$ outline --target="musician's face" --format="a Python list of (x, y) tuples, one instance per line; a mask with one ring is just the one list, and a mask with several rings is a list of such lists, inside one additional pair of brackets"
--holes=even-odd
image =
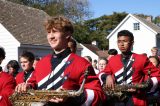
[(26, 72), (30, 70), (33, 66), (33, 62), (30, 62), (27, 58), (23, 57), (20, 58), (21, 68), (24, 70), (22, 71), (26, 71)]
[(49, 32), (48, 31), (47, 38), (49, 43), (52, 48), (56, 51), (60, 51), (66, 48), (68, 45), (69, 37), (71, 37), (66, 35), (68, 34), (65, 34), (54, 28)]
[(107, 61), (106, 61), (102, 59), (100, 61), (99, 59), (98, 66), (99, 71), (103, 71), (105, 68), (107, 64)]
[(121, 52), (123, 53), (131, 51), (133, 44), (133, 40), (132, 42), (128, 36), (119, 36), (117, 42), (118, 47)]

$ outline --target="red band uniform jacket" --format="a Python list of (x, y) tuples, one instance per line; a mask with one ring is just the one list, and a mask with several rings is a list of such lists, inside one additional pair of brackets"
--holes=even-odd
[[(55, 84), (55, 83), (66, 77), (66, 79), (60, 87), (65, 89), (68, 90), (78, 90), (84, 78), (84, 73), (85, 71), (91, 64), (83, 58), (73, 53), (71, 53), (58, 64), (54, 70), (52, 70), (51, 65), (51, 63), (52, 55), (48, 55), (41, 59), (37, 65), (33, 74), (28, 83), (32, 85), (32, 87), (36, 89), (41, 89), (54, 90), (56, 89), (52, 86), (57, 84)], [(100, 85), (100, 83), (94, 72), (93, 68), (90, 69), (92, 70), (88, 70), (89, 72), (84, 88), (87, 95), (85, 102), (84, 101), (83, 105), (90, 106), (97, 106), (100, 104), (101, 100), (103, 101), (105, 97)], [(64, 71), (59, 78), (58, 76), (55, 80), (53, 76), (53, 75), (58, 73), (67, 62), (70, 64), (64, 69)], [(50, 80), (50, 79), (54, 79), (54, 80)], [(66, 106), (65, 103), (64, 106)], [(77, 105), (79, 105), (78, 103)]]
[[(158, 85), (158, 83), (160, 79), (160, 70), (153, 66), (153, 65), (146, 56), (133, 53), (130, 58), (126, 68), (128, 69), (127, 75), (127, 79), (126, 79), (125, 83), (129, 84), (133, 84), (140, 83), (144, 82), (146, 77), (148, 74), (148, 70), (150, 70), (151, 71), (150, 76), (153, 83), (153, 85), (151, 89), (151, 91), (154, 91)], [(102, 76), (103, 74), (104, 73), (114, 76), (113, 77), (114, 79), (116, 84), (122, 84), (123, 82), (123, 76), (124, 66), (122, 62), (122, 55), (118, 54), (118, 55), (112, 57), (109, 61), (109, 62), (104, 71), (99, 74), (99, 79), (101, 74)], [(146, 99), (145, 92), (140, 91), (139, 93), (136, 93), (132, 95), (132, 99), (133, 99), (134, 106), (146, 106)]]
[[(27, 82), (30, 78), (31, 77), (34, 70), (33, 67), (28, 73), (24, 73), (26, 72), (22, 71), (17, 74), (15, 80), (16, 78), (16, 85), (21, 84), (19, 83)], [(26, 77), (25, 75), (26, 74)]]
[(14, 77), (8, 74), (9, 73), (1, 72), (0, 75), (0, 106), (12, 106), (11, 102), (9, 100), (9, 95), (10, 97), (12, 93), (13, 94), (16, 84)]

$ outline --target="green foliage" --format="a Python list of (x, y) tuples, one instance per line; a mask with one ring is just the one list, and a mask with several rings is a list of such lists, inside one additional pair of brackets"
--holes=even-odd
[(96, 40), (99, 44), (99, 48), (103, 50), (106, 49), (108, 49), (108, 40), (106, 38), (109, 33), (126, 17), (127, 13), (123, 12), (124, 13), (118, 13), (114, 12), (113, 14), (108, 16), (106, 15), (104, 15), (98, 18), (88, 20), (84, 22), (80, 25), (81, 24), (77, 24), (75, 25), (79, 26), (79, 30), (76, 26), (76, 34), (74, 35), (75, 39), (82, 43), (86, 43), (91, 44), (92, 41)]
[(154, 22), (156, 24), (160, 24), (160, 16), (156, 16), (158, 17), (155, 17)]
[(89, 10), (89, 4), (88, 0), (81, 0), (83, 1), (79, 0), (7, 0), (9, 1), (25, 5), (36, 8), (43, 10), (51, 16), (60, 15), (66, 16), (67, 17), (71, 20), (75, 22), (82, 21), (87, 18), (89, 18), (91, 16), (91, 12)]

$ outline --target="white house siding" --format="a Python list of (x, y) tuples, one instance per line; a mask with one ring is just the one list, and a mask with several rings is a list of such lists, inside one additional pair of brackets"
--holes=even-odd
[[(133, 52), (140, 53), (140, 54), (143, 53), (147, 53), (148, 57), (151, 53), (151, 51), (150, 51), (153, 46), (156, 46), (156, 39), (155, 32), (152, 31), (152, 30), (142, 23), (139, 22), (136, 18), (130, 17), (120, 26), (119, 25), (119, 29), (118, 27), (117, 29), (109, 39), (109, 49), (114, 48), (118, 50), (120, 52), (118, 49), (117, 44), (117, 33), (122, 30), (128, 30), (132, 32), (134, 36), (135, 40), (133, 48)], [(140, 30), (134, 30), (133, 27), (133, 23), (140, 23)]]
[(80, 44), (83, 48), (81, 52), (81, 56), (83, 57), (85, 56), (89, 56), (93, 59), (91, 60), (96, 60), (94, 59), (98, 60), (98, 55), (97, 55), (84, 46), (81, 44)]
[(16, 60), (18, 60), (18, 54), (17, 56), (18, 52), (18, 48), (20, 44), (12, 35), (0, 22), (0, 46), (1, 46), (5, 49), (6, 55), (6, 57), (3, 61), (1, 65), (3, 68), (3, 70), (8, 62), (9, 61), (13, 59)]

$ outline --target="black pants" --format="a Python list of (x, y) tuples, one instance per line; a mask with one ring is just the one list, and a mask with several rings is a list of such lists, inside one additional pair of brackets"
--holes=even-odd
[(134, 106), (133, 100), (131, 95), (127, 95), (127, 97), (123, 100), (119, 100), (122, 98), (112, 97), (106, 97), (108, 98), (107, 101), (102, 105), (105, 106)]

